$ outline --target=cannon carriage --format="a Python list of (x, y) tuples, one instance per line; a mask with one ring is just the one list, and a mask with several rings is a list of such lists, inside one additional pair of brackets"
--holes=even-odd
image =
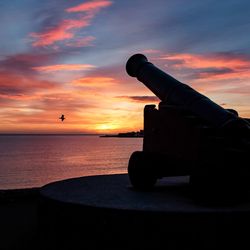
[(237, 111), (230, 109), (225, 109), (187, 85), (182, 83), (159, 69), (147, 60), (145, 56), (141, 54), (136, 54), (129, 59), (126, 65), (127, 72), (130, 76), (135, 77), (149, 88), (161, 101), (158, 108), (154, 105), (146, 105), (144, 109), (144, 129), (143, 150), (135, 152), (130, 156), (128, 167), (128, 172), (131, 183), (135, 188), (145, 190), (153, 187), (159, 178), (170, 176), (182, 176), (186, 175), (190, 176), (190, 185), (197, 191), (212, 192), (216, 192), (220, 191), (227, 192), (248, 190), (250, 183), (250, 168), (248, 159), (250, 151), (250, 125), (247, 119), (239, 117)]

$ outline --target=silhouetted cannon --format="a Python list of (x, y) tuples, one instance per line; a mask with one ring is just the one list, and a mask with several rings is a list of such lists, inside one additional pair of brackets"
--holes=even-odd
[(180, 82), (171, 76), (162, 71), (149, 62), (145, 56), (141, 54), (136, 54), (129, 59), (126, 65), (127, 72), (130, 76), (135, 77), (146, 85), (161, 101), (158, 109), (153, 105), (146, 105), (144, 111), (144, 132), (143, 151), (133, 153), (129, 161), (128, 172), (132, 185), (137, 188), (143, 189), (152, 187), (155, 183), (157, 179), (166, 176), (172, 176), (189, 175), (192, 186), (210, 190), (212, 186), (217, 190), (227, 189), (236, 184), (235, 190), (246, 189), (248, 185), (250, 176), (249, 163), (243, 163), (248, 160), (249, 148), (249, 136), (250, 126), (247, 120), (239, 117), (237, 112), (232, 109), (225, 109), (215, 103), (205, 96), (199, 93), (187, 85)]

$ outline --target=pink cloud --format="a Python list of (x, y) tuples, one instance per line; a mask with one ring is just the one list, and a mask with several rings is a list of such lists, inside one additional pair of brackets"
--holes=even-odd
[(109, 6), (113, 3), (111, 1), (105, 0), (98, 0), (96, 1), (92, 1), (86, 2), (70, 8), (66, 9), (66, 11), (71, 13), (74, 12), (87, 12), (98, 11), (102, 8), (104, 8)]
[(63, 20), (57, 25), (53, 27), (48, 27), (44, 30), (40, 32), (34, 32), (29, 35), (34, 39), (32, 46), (37, 47), (54, 45), (57, 41), (72, 40), (65, 45), (70, 46), (77, 47), (90, 46), (90, 44), (95, 38), (91, 36), (86, 37), (82, 39), (78, 39), (74, 40), (75, 38), (75, 33), (77, 29), (84, 28), (90, 25), (91, 21), (100, 10), (102, 8), (110, 6), (112, 2), (104, 0), (106, 1), (93, 1), (87, 2), (64, 10), (69, 13), (73, 12), (85, 12), (85, 15), (80, 17), (80, 19), (67, 19)]
[(56, 42), (64, 40), (73, 38), (75, 35), (73, 30), (85, 27), (86, 27), (90, 25), (90, 17), (88, 16), (78, 20), (70, 19), (64, 20), (60, 23), (57, 26), (48, 28), (44, 31), (37, 33), (31, 33), (30, 36), (36, 40), (31, 44), (35, 47), (52, 45)]
[(76, 71), (89, 70), (96, 67), (94, 65), (86, 64), (61, 64), (57, 65), (51, 65), (43, 66), (33, 67), (31, 68), (39, 72), (46, 72), (63, 71)]

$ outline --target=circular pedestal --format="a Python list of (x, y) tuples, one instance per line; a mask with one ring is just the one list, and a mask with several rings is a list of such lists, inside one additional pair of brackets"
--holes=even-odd
[(40, 194), (41, 200), (39, 209), (40, 232), (43, 243), (55, 246), (78, 247), (88, 249), (114, 248), (118, 249), (149, 248), (189, 249), (193, 248), (208, 249), (215, 249), (226, 245), (238, 247), (248, 243), (248, 228), (250, 220), (250, 202), (221, 207), (215, 206), (206, 206), (198, 203), (191, 198), (188, 183), (188, 177), (173, 177), (165, 178), (158, 182), (154, 189), (149, 192), (140, 192), (133, 189), (130, 184), (127, 175), (108, 175), (100, 176), (85, 177), (65, 180), (49, 184), (41, 188)]

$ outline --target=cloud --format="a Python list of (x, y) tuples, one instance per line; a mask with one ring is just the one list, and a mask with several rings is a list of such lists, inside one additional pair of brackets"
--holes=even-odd
[(75, 12), (89, 12), (98, 11), (102, 8), (108, 7), (108, 6), (112, 5), (112, 2), (107, 0), (99, 0), (95, 1), (92, 1), (86, 2), (70, 8), (66, 9), (66, 11), (70, 13)]
[(224, 93), (225, 91), (225, 93), (236, 94), (242, 96), (249, 96), (250, 90), (250, 84), (245, 84), (247, 85), (242, 84), (239, 86), (234, 86), (230, 88), (225, 89)]
[[(16, 106), (23, 105), (24, 102), (37, 100), (41, 98), (41, 94), (57, 90), (61, 87), (57, 82), (50, 80), (41, 79), (38, 74), (31, 69), (39, 63), (48, 63), (53, 59), (54, 55), (26, 53), (4, 57), (4, 59), (0, 61), (0, 102), (5, 104), (6, 107), (12, 104), (12, 103), (16, 103)], [(1, 108), (5, 108), (2, 105)]]
[(176, 54), (166, 55), (159, 58), (161, 59), (171, 63), (172, 62), (175, 67), (202, 68), (211, 68), (209, 67), (223, 68), (228, 67), (226, 68), (231, 68), (235, 69), (240, 68), (242, 69), (250, 67), (250, 60), (240, 55), (236, 55), (231, 53), (225, 54), (227, 53), (223, 53), (213, 54), (215, 53), (205, 55), (195, 54), (188, 54), (182, 53), (184, 54)]
[(47, 63), (52, 60), (52, 59), (54, 55), (52, 54), (44, 54), (34, 53), (36, 54), (30, 53), (25, 53), (21, 54), (18, 54), (5, 57), (4, 59), (0, 61), (0, 70), (8, 72), (13, 72), (22, 74), (27, 75), (27, 74), (31, 74), (33, 75), (34, 73), (32, 69), (35, 65), (43, 63)]
[(8, 72), (4, 71), (6, 72), (0, 72), (0, 94), (2, 98), (15, 99), (33, 99), (39, 91), (46, 91), (58, 88), (58, 84), (54, 82), (50, 81), (42, 80), (36, 78), (36, 77), (28, 75), (27, 76), (20, 74), (16, 74), (12, 72)]
[(73, 41), (69, 42), (66, 43), (66, 46), (75, 47), (77, 48), (82, 47), (92, 46), (92, 40), (93, 42), (96, 38), (92, 36), (86, 36), (88, 37), (81, 38), (77, 38)]
[(159, 57), (160, 60), (163, 60), (168, 68), (185, 75), (188, 79), (201, 80), (212, 80), (235, 79), (246, 79), (250, 78), (250, 59), (244, 55), (231, 53), (213, 53), (202, 55), (204, 54), (170, 54)]
[(154, 96), (117, 96), (117, 98), (130, 100), (131, 101), (143, 103), (154, 102), (158, 102), (160, 101), (158, 97)]
[(76, 19), (65, 19), (56, 25), (49, 27), (45, 27), (43, 31), (39, 32), (34, 32), (30, 33), (30, 37), (34, 39), (32, 46), (37, 47), (41, 47), (54, 45), (57, 42), (67, 40), (66, 46), (78, 47), (89, 46), (94, 39), (96, 39), (92, 36), (88, 36), (84, 38), (80, 39), (75, 37), (76, 31), (82, 28), (88, 27), (95, 16), (102, 8), (110, 6), (113, 3), (109, 1), (91, 1), (69, 8), (68, 7), (65, 11), (69, 13), (82, 12), (85, 13)]
[(47, 73), (57, 71), (76, 71), (89, 70), (95, 68), (95, 66), (94, 65), (86, 64), (58, 64), (56, 65), (52, 65), (42, 66), (32, 67), (32, 69), (39, 72), (43, 72)]
[(83, 86), (90, 87), (106, 87), (112, 85), (116, 83), (116, 81), (115, 79), (110, 77), (105, 77), (97, 76), (95, 77), (85, 77), (73, 80), (71, 84), (75, 85), (76, 86), (80, 86), (85, 87)]
[(225, 78), (225, 75), (230, 78), (235, 71), (234, 69), (226, 68), (197, 68), (199, 69), (194, 69), (194, 73), (191, 73), (190, 76), (191, 78), (198, 79), (211, 79), (215, 78), (217, 79), (223, 77), (221, 78)]
[(76, 19), (72, 19), (64, 20), (60, 23), (54, 27), (50, 27), (45, 29), (47, 30), (40, 32), (36, 33), (34, 32), (30, 34), (31, 37), (35, 39), (35, 41), (31, 44), (35, 47), (46, 46), (54, 44), (56, 42), (64, 40), (73, 38), (75, 35), (74, 30), (77, 29), (89, 26), (90, 24), (91, 17), (89, 15), (78, 20)]
[(0, 72), (0, 87), (7, 87), (11, 89), (16, 87), (20, 87), (21, 88), (25, 91), (26, 88), (28, 90), (26, 91), (31, 91), (35, 89), (48, 89), (55, 88), (57, 85), (57, 83), (50, 81), (36, 79), (36, 77), (22, 75), (20, 74), (15, 74), (7, 72)]
[(55, 91), (49, 94), (46, 94), (42, 96), (41, 102), (38, 106), (44, 110), (50, 110), (51, 107), (53, 107), (53, 110), (61, 111), (70, 113), (72, 114), (80, 110), (81, 109), (85, 109), (94, 108), (97, 106), (90, 101), (85, 98), (80, 98), (82, 97), (80, 93), (70, 90), (72, 91)]

